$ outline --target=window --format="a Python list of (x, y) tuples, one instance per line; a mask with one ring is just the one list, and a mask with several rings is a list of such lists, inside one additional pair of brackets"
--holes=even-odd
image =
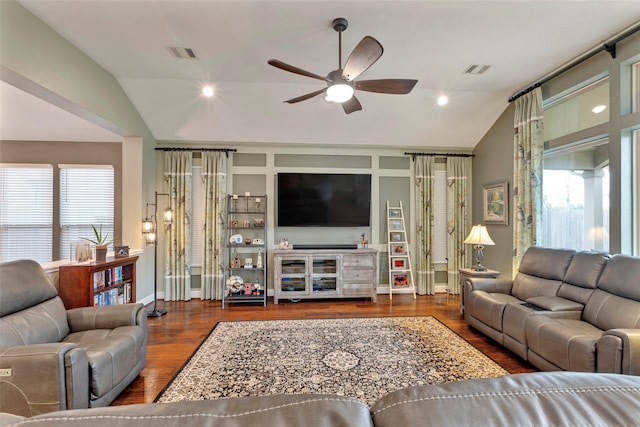
[(545, 101), (544, 110), (544, 139), (547, 141), (598, 125), (609, 122), (609, 78), (605, 77), (583, 86), (578, 89), (573, 89), (569, 94), (563, 94)]
[(567, 248), (579, 250), (595, 250), (608, 252), (609, 248), (609, 193), (608, 140), (599, 140), (558, 149), (545, 151), (543, 177), (543, 203), (541, 244), (546, 247)]
[[(70, 246), (72, 241), (77, 241), (83, 238), (90, 238), (94, 235), (92, 225), (97, 228), (102, 227), (102, 234), (109, 234), (109, 240), (114, 239), (114, 168), (110, 165), (60, 165), (60, 259), (70, 258)], [(113, 248), (112, 242), (109, 248)]]
[(436, 170), (434, 173), (434, 183), (433, 226), (433, 259), (434, 263), (444, 263), (446, 266), (447, 258), (448, 224), (447, 207), (447, 174), (446, 170)]
[(640, 112), (640, 62), (637, 62), (632, 65), (632, 98), (633, 112), (635, 113)]
[(193, 180), (192, 193), (193, 210), (192, 219), (192, 237), (191, 241), (192, 251), (192, 255), (191, 266), (201, 267), (204, 254), (203, 218), (203, 204), (202, 189), (203, 185), (202, 180), (202, 166), (192, 166), (192, 173)]
[(53, 165), (1, 164), (0, 172), (0, 262), (4, 262), (18, 259), (32, 259), (39, 262), (48, 262), (52, 260), (53, 213)]

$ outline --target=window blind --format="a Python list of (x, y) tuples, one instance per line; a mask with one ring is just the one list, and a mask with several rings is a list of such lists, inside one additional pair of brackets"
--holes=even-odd
[[(60, 165), (60, 249), (61, 259), (70, 258), (70, 246), (72, 241), (80, 241), (84, 238), (95, 239), (92, 225), (99, 229), (101, 225), (103, 235), (108, 233), (109, 240), (114, 239), (114, 168), (110, 165)], [(108, 246), (113, 249), (113, 242)]]
[(193, 184), (192, 189), (192, 201), (193, 205), (192, 222), (192, 238), (191, 242), (192, 250), (192, 266), (202, 266), (202, 262), (204, 253), (203, 217), (203, 199), (202, 166), (193, 166), (192, 169)]
[(30, 259), (40, 262), (48, 262), (52, 261), (53, 166), (43, 164), (35, 165), (25, 164), (0, 164), (0, 262), (22, 259)]
[(445, 170), (438, 170), (434, 172), (434, 194), (433, 213), (434, 217), (433, 256), (434, 263), (446, 263), (447, 253), (448, 228), (447, 207), (447, 178)]

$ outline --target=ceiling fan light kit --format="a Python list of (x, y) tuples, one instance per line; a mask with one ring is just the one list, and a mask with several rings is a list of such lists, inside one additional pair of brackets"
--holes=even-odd
[(343, 18), (333, 19), (332, 28), (339, 33), (338, 60), (338, 69), (332, 71), (325, 77), (310, 72), (274, 59), (267, 61), (271, 65), (285, 71), (327, 82), (327, 87), (301, 96), (283, 101), (292, 104), (306, 100), (325, 92), (325, 100), (341, 104), (346, 114), (363, 109), (354, 94), (354, 90), (359, 90), (378, 93), (395, 94), (409, 94), (418, 80), (402, 79), (386, 79), (354, 81), (379, 59), (383, 52), (382, 46), (377, 40), (370, 36), (365, 36), (352, 51), (343, 68), (342, 65), (342, 44), (341, 39), (342, 33), (348, 26), (348, 21)]

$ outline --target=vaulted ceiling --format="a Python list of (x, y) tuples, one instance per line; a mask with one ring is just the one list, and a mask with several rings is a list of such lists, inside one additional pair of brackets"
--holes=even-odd
[[(158, 141), (341, 144), (472, 149), (508, 105), (507, 99), (523, 87), (640, 20), (640, 1), (484, 0), (468, 1), (260, 0), (119, 0), (22, 0), (18, 2), (115, 76)], [(323, 88), (324, 82), (283, 71), (266, 64), (271, 57), (323, 76), (338, 67), (338, 34), (330, 27), (333, 18), (346, 17), (350, 23), (342, 38), (344, 62), (353, 48), (366, 34), (374, 37), (384, 46), (384, 54), (360, 79), (407, 78), (419, 80), (409, 95), (391, 95), (357, 91), (363, 110), (346, 115), (341, 106), (325, 101), (321, 95), (293, 105), (282, 101)], [(4, 83), (0, 84), (1, 139), (78, 139), (102, 141), (118, 137)], [(176, 59), (168, 47), (192, 48), (198, 59)], [(202, 84), (214, 85), (215, 95), (209, 99), (201, 95)], [(490, 66), (483, 74), (463, 73), (471, 65)], [(40, 119), (41, 127), (33, 127), (35, 115), (61, 115), (54, 120)], [(447, 106), (438, 106), (435, 99), (443, 93), (450, 97)]]

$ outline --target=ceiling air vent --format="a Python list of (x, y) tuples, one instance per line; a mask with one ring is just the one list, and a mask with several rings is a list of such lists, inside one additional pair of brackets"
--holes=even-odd
[(176, 47), (168, 47), (168, 48), (171, 53), (175, 58), (184, 59), (198, 59), (197, 55), (195, 53), (192, 48)]
[(482, 74), (487, 71), (490, 67), (489, 65), (484, 65), (472, 64), (463, 71), (463, 74)]

